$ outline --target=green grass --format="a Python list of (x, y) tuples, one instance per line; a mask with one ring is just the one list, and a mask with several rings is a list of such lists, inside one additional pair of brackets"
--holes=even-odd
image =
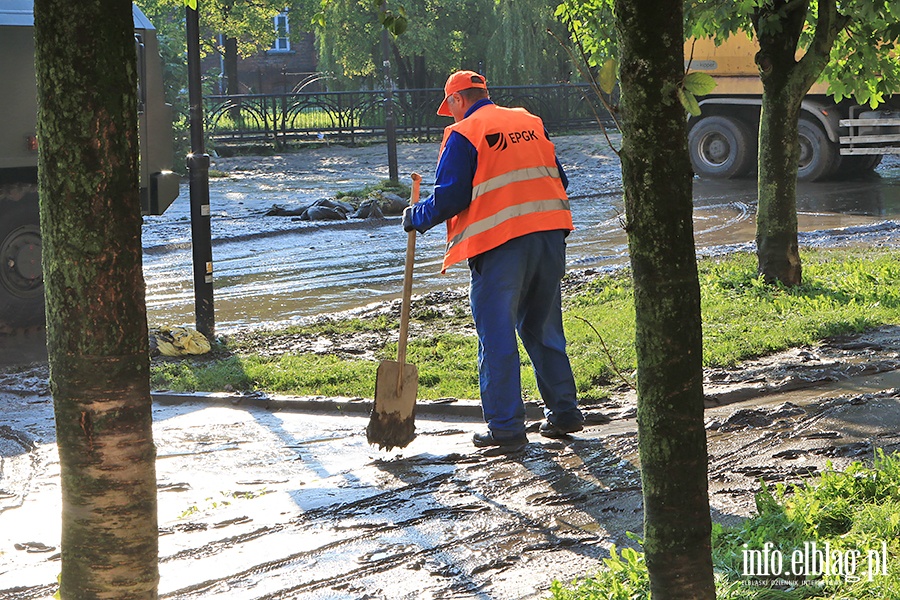
[(271, 106), (261, 111), (259, 106), (246, 105), (236, 112), (231, 108), (226, 108), (214, 115), (214, 119), (208, 128), (211, 133), (230, 130), (261, 131), (272, 128), (272, 118), (275, 118), (277, 128), (315, 130), (319, 129), (327, 133), (342, 124), (345, 129), (354, 125), (358, 127), (379, 127), (383, 125), (383, 115), (369, 111), (362, 113), (349, 109), (340, 111), (309, 107), (284, 115), (273, 116)]
[(275, 358), (267, 358), (256, 356), (235, 356), (206, 363), (166, 362), (154, 367), (150, 384), (158, 389), (166, 389), (178, 391), (195, 390), (222, 390), (226, 384), (238, 391), (263, 390), (280, 393), (337, 396), (370, 396), (374, 388), (374, 377), (370, 387), (364, 383), (370, 379), (371, 363), (364, 361), (345, 361), (333, 356), (303, 355), (286, 355)]
[[(833, 335), (856, 333), (887, 323), (900, 323), (900, 251), (870, 248), (803, 252), (804, 284), (794, 289), (765, 285), (756, 274), (756, 256), (743, 254), (699, 262), (704, 338), (704, 364), (708, 366), (731, 366), (743, 360), (800, 345), (811, 344)], [(286, 356), (271, 360), (251, 355), (247, 348), (235, 343), (228, 348), (235, 355), (215, 360), (210, 359), (154, 364), (153, 387), (184, 391), (220, 391), (227, 386), (241, 390), (259, 390), (295, 394), (327, 394), (372, 397), (377, 363), (314, 355)], [(564, 322), (579, 395), (584, 400), (601, 399), (622, 382), (622, 377), (633, 383), (635, 368), (633, 291), (629, 274), (599, 278), (579, 294), (564, 301)], [(460, 327), (470, 322), (468, 315), (444, 318), (426, 310), (414, 319), (435, 329), (432, 335), (411, 339), (408, 361), (419, 366), (419, 398), (426, 399), (445, 397), (479, 398), (476, 367), (477, 342), (471, 330)], [(349, 333), (355, 331), (384, 331), (398, 327), (398, 323), (382, 317), (373, 321), (334, 321), (286, 333)], [(526, 353), (520, 348), (522, 359), (523, 392), (527, 399), (539, 397)], [(397, 349), (389, 346), (380, 350), (377, 359), (393, 358)]]
[[(803, 253), (804, 283), (795, 289), (766, 285), (756, 273), (756, 256), (751, 254), (738, 254), (722, 259), (700, 261), (698, 268), (701, 290), (705, 366), (732, 366), (740, 361), (796, 346), (811, 344), (833, 335), (858, 333), (883, 324), (900, 322), (900, 252), (868, 249), (862, 250), (838, 250), (807, 252)], [(606, 384), (618, 381), (612, 365), (627, 375), (635, 370), (633, 289), (628, 274), (597, 280), (589, 290), (568, 302), (565, 319), (570, 352), (580, 394), (588, 397), (602, 393)], [(576, 320), (576, 316), (585, 319), (595, 327), (609, 349), (612, 363), (603, 351), (596, 336), (587, 325)]]
[(900, 252), (867, 249), (804, 253), (804, 283), (796, 289), (767, 286), (754, 273), (755, 255), (740, 255), (719, 263), (704, 263), (701, 270), (702, 306), (704, 317), (704, 359), (706, 364), (731, 365), (742, 359), (798, 345), (811, 343), (832, 335), (859, 332), (884, 323), (896, 323), (900, 314)]
[[(263, 129), (265, 119), (271, 119), (273, 115), (260, 113), (258, 107), (247, 108), (243, 107), (236, 116), (233, 109), (229, 108), (223, 110), (217, 117), (211, 129), (213, 132), (217, 130), (246, 129)], [(293, 113), (283, 125), (289, 128), (312, 129), (318, 128), (329, 129), (334, 127), (337, 119), (343, 118), (346, 123), (352, 116), (349, 111), (345, 111), (343, 115), (319, 109), (306, 109), (300, 112)]]
[(362, 200), (368, 197), (377, 195), (382, 192), (389, 192), (404, 198), (409, 198), (411, 194), (411, 186), (402, 182), (394, 183), (388, 179), (382, 181), (377, 184), (369, 184), (360, 189), (337, 193), (335, 198), (347, 200)]
[[(734, 527), (713, 526), (712, 543), (718, 600), (796, 600), (808, 598), (827, 600), (861, 599), (900, 600), (900, 454), (886, 455), (879, 450), (871, 467), (856, 461), (841, 473), (830, 468), (820, 477), (789, 489), (780, 483), (773, 491), (765, 487), (757, 497), (757, 515)], [(551, 586), (551, 600), (650, 600), (649, 577), (642, 552), (629, 548), (617, 552), (614, 547), (604, 570), (568, 584), (555, 580)], [(784, 570), (790, 570), (793, 553), (814, 542), (820, 551), (828, 542), (830, 551), (848, 557), (859, 551), (855, 569), (850, 561), (841, 574), (832, 566), (830, 575), (809, 577), (808, 584), (791, 587), (779, 584), (775, 577), (760, 576), (758, 570), (747, 571), (744, 561), (745, 551), (762, 549), (768, 541), (784, 556)], [(877, 569), (880, 560), (872, 560), (873, 573), (870, 578), (869, 552), (882, 557), (882, 542), (887, 550), (886, 575)], [(810, 566), (803, 558), (797, 564)]]
[[(227, 386), (237, 391), (263, 390), (276, 393), (354, 397), (372, 397), (375, 387), (377, 363), (363, 360), (344, 360), (335, 356), (302, 354), (298, 355), (287, 354), (276, 357), (265, 357), (238, 354), (220, 360), (163, 362), (152, 367), (151, 385), (156, 389), (166, 389), (176, 391), (221, 391)], [(418, 365), (420, 399), (434, 399), (442, 397), (477, 398), (478, 377), (474, 367), (474, 357), (471, 338), (452, 334), (445, 334), (424, 340), (411, 340), (407, 352), (407, 362)], [(396, 344), (390, 344), (381, 351), (378, 358), (396, 360)]]

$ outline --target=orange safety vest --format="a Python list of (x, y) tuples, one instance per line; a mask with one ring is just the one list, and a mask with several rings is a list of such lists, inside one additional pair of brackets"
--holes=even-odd
[(541, 119), (522, 108), (508, 108), (487, 104), (464, 119), (445, 129), (441, 149), (442, 153), (447, 140), (454, 131), (464, 136), (475, 148), (478, 156), (471, 201), (467, 208), (447, 221), (447, 245), (442, 268), (443, 273), (451, 265), (493, 249), (514, 238), (535, 232), (561, 229), (569, 231), (574, 229), (568, 200), (556, 163), (554, 146), (546, 136)]

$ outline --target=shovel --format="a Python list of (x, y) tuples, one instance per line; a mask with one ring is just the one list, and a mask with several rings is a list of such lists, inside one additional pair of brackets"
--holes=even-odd
[[(366, 431), (368, 443), (387, 450), (406, 447), (415, 437), (415, 405), (417, 396), (418, 380), (417, 366), (405, 363), (411, 300), (412, 277), (415, 249), (415, 230), (408, 232), (402, 299), (397, 361), (383, 360), (377, 369), (374, 405)], [(418, 202), (421, 176), (414, 172), (411, 176), (413, 183), (410, 204)]]

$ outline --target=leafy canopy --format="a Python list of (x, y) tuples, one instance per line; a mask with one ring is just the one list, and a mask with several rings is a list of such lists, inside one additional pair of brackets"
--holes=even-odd
[(271, 47), (277, 33), (274, 24), (274, 18), (280, 13), (290, 8), (291, 2), (283, 0), (204, 0), (200, 3), (196, 0), (137, 0), (136, 2), (158, 28), (164, 32), (170, 29), (184, 38), (182, 20), (186, 6), (199, 11), (201, 34), (207, 37), (201, 40), (203, 53), (209, 53), (217, 44), (214, 38), (219, 34), (239, 40), (238, 51), (242, 56), (248, 56)]
[[(894, 0), (845, 0), (838, 2), (838, 13), (847, 23), (840, 33), (831, 49), (829, 61), (818, 80), (829, 84), (829, 93), (833, 95), (836, 102), (852, 96), (859, 104), (868, 104), (873, 108), (884, 102), (885, 97), (900, 91), (900, 64), (893, 49), (900, 38), (900, 4)], [(809, 49), (814, 35), (819, 7), (818, 0), (799, 1), (769, 0), (741, 0), (736, 2), (719, 0), (695, 0), (688, 3), (686, 33), (692, 37), (715, 37), (718, 42), (733, 34), (753, 35), (753, 18), (757, 15), (760, 34), (779, 34), (785, 11), (797, 9), (807, 5), (806, 24), (800, 36), (797, 50), (801, 56)]]
[[(868, 104), (873, 108), (884, 102), (886, 96), (900, 92), (900, 59), (895, 48), (900, 39), (900, 3), (895, 0), (840, 0), (837, 11), (847, 20), (847, 25), (841, 30), (830, 52), (830, 59), (819, 80), (828, 84), (836, 102), (851, 97), (861, 104)], [(801, 57), (809, 48), (814, 35), (819, 5), (817, 0), (685, 0), (685, 35), (689, 38), (713, 37), (718, 44), (734, 34), (754, 36), (753, 17), (759, 17), (757, 22), (761, 33), (779, 34), (785, 11), (803, 9), (808, 6), (806, 21), (797, 49)], [(555, 13), (566, 22), (573, 38), (581, 41), (591, 65), (597, 67), (616, 55), (616, 37), (612, 26), (613, 0), (562, 0)]]
[(330, 72), (337, 78), (336, 85), (356, 86), (362, 81), (378, 77), (383, 59), (380, 46), (380, 32), (383, 25), (393, 32), (391, 61), (403, 60), (424, 70), (424, 83), (428, 86), (441, 86), (451, 71), (463, 68), (483, 71), (490, 83), (501, 85), (548, 83), (566, 79), (571, 67), (546, 29), (554, 29), (563, 34), (563, 28), (553, 15), (556, 0), (419, 0), (415, 2), (392, 0), (383, 5), (375, 0), (314, 0), (295, 8), (296, 23), (310, 23), (316, 35), (321, 70)]

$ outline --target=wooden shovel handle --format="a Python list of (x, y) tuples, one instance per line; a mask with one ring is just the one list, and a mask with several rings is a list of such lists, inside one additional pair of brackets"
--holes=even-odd
[[(406, 360), (407, 341), (411, 303), (412, 279), (415, 249), (415, 229), (408, 233), (403, 290), (402, 295), (400, 330), (398, 345), (398, 362), (401, 366), (400, 371), (402, 379), (403, 367)], [(413, 182), (410, 206), (419, 201), (421, 176), (414, 172), (411, 176)]]

